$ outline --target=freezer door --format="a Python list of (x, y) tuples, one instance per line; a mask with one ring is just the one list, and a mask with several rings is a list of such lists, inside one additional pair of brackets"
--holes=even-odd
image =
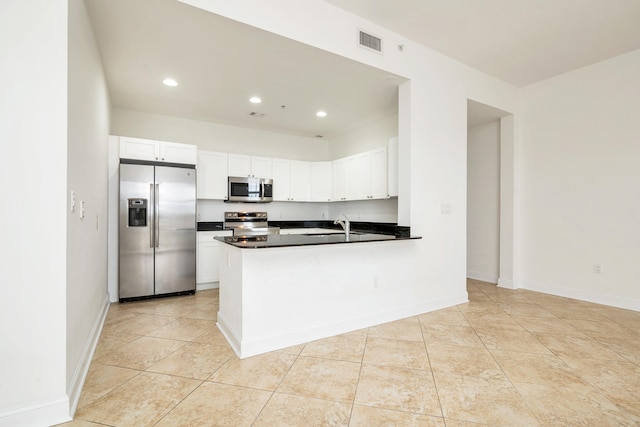
[(156, 166), (156, 189), (158, 196), (156, 207), (157, 226), (156, 231), (155, 266), (155, 294), (162, 294), (195, 290), (196, 254), (196, 178), (195, 169)]
[(130, 298), (154, 295), (154, 256), (153, 219), (154, 209), (153, 200), (154, 178), (154, 167), (145, 165), (120, 164), (119, 226), (119, 298)]

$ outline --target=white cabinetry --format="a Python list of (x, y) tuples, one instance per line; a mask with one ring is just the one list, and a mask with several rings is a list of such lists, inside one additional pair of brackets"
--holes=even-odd
[(219, 282), (220, 268), (220, 248), (221, 242), (215, 240), (215, 236), (228, 236), (232, 235), (232, 231), (228, 230), (223, 230), (219, 231), (202, 231), (197, 233), (197, 252), (196, 279), (197, 289), (200, 290), (219, 287), (213, 282)]
[(333, 161), (333, 200), (360, 200), (388, 198), (387, 185), (387, 149), (385, 147), (378, 149), (369, 151)]
[(228, 175), (242, 177), (251, 176), (261, 178), (272, 178), (272, 158), (228, 153)]
[(274, 201), (310, 201), (310, 180), (311, 162), (275, 158), (273, 161), (273, 195)]
[(310, 200), (318, 202), (326, 202), (331, 200), (332, 192), (332, 162), (327, 161), (323, 162), (311, 162), (310, 179)]
[(120, 158), (162, 162), (188, 164), (196, 164), (197, 156), (197, 146), (193, 145), (162, 141), (149, 140), (145, 139), (128, 137), (120, 137)]
[(197, 199), (206, 199), (225, 200), (227, 197), (227, 163), (228, 157), (227, 153), (204, 151), (198, 151), (197, 176)]
[(370, 169), (369, 180), (370, 184), (369, 189), (368, 198), (373, 199), (381, 199), (389, 197), (387, 186), (387, 147), (369, 151), (369, 161)]
[(346, 200), (360, 200), (369, 198), (370, 188), (370, 154), (367, 152), (351, 156), (346, 158)]
[(332, 164), (333, 186), (333, 193), (332, 200), (337, 201), (342, 201), (346, 200), (346, 180), (347, 176), (346, 167), (346, 158), (333, 160)]
[(310, 201), (310, 162), (304, 161), (298, 161), (292, 160), (290, 163), (290, 197), (292, 201)]
[(273, 201), (290, 201), (290, 160), (286, 159), (274, 158), (272, 163), (273, 185)]
[(267, 178), (271, 179), (273, 176), (272, 163), (273, 159), (269, 157), (265, 157), (251, 156), (251, 175), (255, 177), (262, 178)]
[(234, 176), (245, 177), (251, 175), (251, 156), (238, 154), (228, 153), (228, 176)]

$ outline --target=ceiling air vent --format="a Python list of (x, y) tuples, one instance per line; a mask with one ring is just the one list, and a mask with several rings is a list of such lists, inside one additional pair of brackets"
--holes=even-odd
[(376, 36), (363, 31), (364, 30), (359, 30), (359, 46), (372, 50), (381, 54), (382, 50), (382, 39)]

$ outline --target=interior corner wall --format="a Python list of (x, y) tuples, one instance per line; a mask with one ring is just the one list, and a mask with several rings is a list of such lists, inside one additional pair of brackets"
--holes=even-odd
[(494, 283), (498, 282), (500, 266), (500, 121), (496, 121), (467, 129), (467, 277)]
[[(632, 52), (525, 87), (520, 92), (520, 144), (518, 151), (519, 180), (518, 184), (519, 226), (518, 258), (520, 287), (636, 310), (640, 310), (640, 289), (637, 285), (640, 274), (640, 246), (637, 241), (640, 233), (640, 170), (638, 163), (640, 152), (640, 50)], [(593, 270), (596, 263), (601, 267), (601, 274)]]
[(0, 259), (0, 282), (2, 286), (2, 298), (0, 302), (0, 336), (2, 340), (0, 355), (0, 426), (35, 426), (52, 425), (69, 420), (69, 403), (66, 391), (66, 320), (67, 136), (67, 1), (9, 0), (0, 3), (0, 75), (3, 85), (0, 107), (0, 192), (3, 198), (0, 221), (3, 225), (2, 234), (3, 255)]
[(67, 216), (67, 349), (66, 382), (73, 413), (81, 390), (108, 306), (107, 289), (107, 196), (109, 117), (110, 107), (107, 86), (97, 46), (83, 0), (69, 0), (68, 134), (67, 173), (67, 190), (75, 193), (75, 208)]

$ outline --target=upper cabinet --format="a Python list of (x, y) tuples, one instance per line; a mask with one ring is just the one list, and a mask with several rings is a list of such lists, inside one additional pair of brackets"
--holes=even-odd
[(290, 197), (292, 201), (310, 201), (310, 180), (311, 162), (291, 160), (290, 163)]
[(387, 147), (369, 151), (369, 157), (370, 173), (369, 177), (370, 184), (368, 198), (375, 199), (389, 198), (388, 187), (388, 164)]
[(379, 199), (388, 198), (389, 196), (387, 189), (387, 147), (369, 151), (333, 161), (333, 200), (337, 201)]
[(245, 177), (251, 175), (251, 156), (247, 155), (228, 153), (228, 176), (236, 176)]
[(193, 145), (128, 137), (120, 137), (120, 158), (171, 163), (190, 164), (195, 165), (197, 158), (197, 146)]
[(273, 176), (273, 168), (272, 170), (273, 159), (270, 157), (265, 157), (251, 156), (251, 175), (258, 178), (267, 178), (271, 179)]
[(332, 161), (322, 161), (314, 162), (209, 151), (198, 151), (196, 146), (192, 145), (127, 137), (120, 137), (120, 158), (159, 162), (189, 164), (197, 164), (197, 199), (227, 200), (227, 176), (248, 176), (273, 179), (273, 201), (321, 202), (378, 199), (398, 196), (398, 137), (391, 138), (387, 147), (372, 150)]
[(273, 167), (273, 197), (274, 201), (310, 201), (310, 184), (311, 162), (274, 158), (272, 163)]
[(228, 153), (228, 176), (241, 176), (239, 177), (249, 176), (261, 178), (272, 178), (273, 173), (272, 168), (272, 158)]
[(290, 160), (287, 159), (273, 158), (272, 163), (273, 194), (273, 201), (291, 201), (290, 190)]
[(228, 154), (226, 153), (206, 151), (198, 151), (197, 176), (197, 199), (206, 199), (227, 200), (227, 180), (228, 174), (227, 170)]
[(310, 169), (310, 201), (319, 202), (326, 202), (331, 200), (332, 192), (332, 162), (328, 161), (323, 161), (319, 162), (311, 162)]

